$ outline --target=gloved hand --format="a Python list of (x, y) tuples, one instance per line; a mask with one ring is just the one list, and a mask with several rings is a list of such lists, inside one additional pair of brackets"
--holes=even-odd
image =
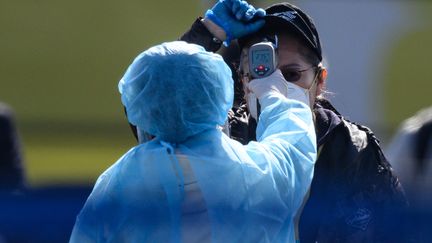
[(252, 80), (247, 84), (247, 86), (250, 92), (254, 93), (257, 98), (260, 99), (265, 95), (272, 92), (276, 92), (281, 94), (287, 97), (288, 91), (288, 82), (285, 80), (283, 75), (280, 69), (276, 69), (272, 74), (266, 77)]
[[(219, 0), (213, 7), (206, 12), (205, 17), (224, 30), (227, 38), (224, 43), (225, 45), (229, 44), (231, 40), (236, 39), (256, 31), (263, 26), (265, 22), (263, 18), (266, 14), (264, 10), (260, 8), (256, 9), (245, 1), (241, 0)], [(257, 17), (257, 19), (253, 19)]]
[[(309, 90), (301, 87), (291, 82), (286, 81), (280, 69), (276, 69), (271, 75), (264, 78), (256, 79), (251, 80), (248, 84), (248, 90), (252, 93), (247, 95), (247, 97), (251, 97), (255, 96), (256, 98), (261, 99), (265, 95), (272, 92), (276, 92), (281, 94), (287, 98), (296, 100), (310, 106)], [(248, 106), (251, 112), (254, 111), (256, 104), (255, 105), (252, 97), (249, 102), (248, 99)]]
[(275, 93), (279, 93), (287, 97), (288, 89), (288, 82), (284, 78), (282, 73), (280, 69), (276, 69), (272, 74), (266, 77), (258, 79), (254, 79), (250, 81), (247, 85), (247, 89), (246, 97), (248, 109), (252, 117), (257, 120), (260, 113), (260, 109), (265, 108), (258, 105), (257, 99), (261, 99), (263, 97), (267, 94), (274, 92)]
[(289, 99), (297, 100), (304, 103), (309, 106), (310, 106), (309, 94), (309, 90), (301, 87), (291, 82), (286, 81), (282, 73), (279, 69), (276, 69), (274, 73), (267, 77), (258, 79), (253, 79), (248, 85), (249, 90), (253, 91), (258, 98), (259, 99), (265, 94), (269, 92), (278, 92)]

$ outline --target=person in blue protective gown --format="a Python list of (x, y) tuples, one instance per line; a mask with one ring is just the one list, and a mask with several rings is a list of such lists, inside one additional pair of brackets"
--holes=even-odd
[(132, 148), (100, 176), (76, 221), (71, 237), (72, 242), (294, 242), (293, 219), (303, 200), (311, 182), (316, 154), (316, 137), (310, 108), (303, 103), (287, 98), (280, 93), (285, 84), (279, 79), (273, 77), (281, 74), (279, 70), (267, 78), (251, 80), (249, 88), (259, 99), (262, 109), (257, 129), (257, 141), (243, 145), (224, 134), (221, 130), (233, 101), (233, 83), (230, 70), (220, 55), (205, 51), (201, 46), (180, 41), (159, 44), (141, 53), (132, 63), (118, 85), (122, 102), (126, 108), (129, 122), (134, 125), (144, 134), (151, 134), (152, 140), (141, 139), (140, 144)]

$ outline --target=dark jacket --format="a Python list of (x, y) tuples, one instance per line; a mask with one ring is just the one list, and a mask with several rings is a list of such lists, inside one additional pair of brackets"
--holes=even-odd
[(301, 215), (299, 229), (301, 242), (406, 242), (404, 231), (404, 214), (407, 204), (403, 190), (399, 181), (393, 172), (380, 147), (377, 139), (369, 128), (351, 122), (342, 117), (327, 100), (321, 99), (317, 103), (314, 109), (316, 120), (316, 127), (319, 152), (310, 191), (310, 195)]
[[(322, 99), (317, 101), (314, 111), (316, 118), (316, 125), (318, 148), (318, 157), (315, 167), (314, 177), (311, 185), (310, 194), (301, 214), (299, 224), (300, 242), (405, 242), (404, 235), (404, 212), (407, 204), (403, 190), (398, 179), (394, 174), (380, 147), (377, 139), (369, 128), (351, 122), (342, 117), (327, 100)], [(229, 117), (231, 128), (231, 136), (244, 144), (255, 139), (255, 132), (256, 124), (253, 119), (248, 119), (247, 109), (242, 105), (235, 107)], [(221, 45), (213, 41), (213, 37), (198, 19), (189, 31), (182, 36), (181, 40), (202, 45), (207, 51), (215, 51)], [(235, 99), (240, 99), (244, 96), (237, 93)]]
[[(318, 154), (309, 196), (301, 213), (299, 224), (299, 234), (300, 242), (408, 242), (414, 237), (407, 234), (407, 221), (406, 214), (408, 205), (401, 185), (380, 147), (378, 140), (369, 128), (351, 122), (342, 117), (326, 99), (319, 99), (314, 108), (318, 150)], [(241, 106), (236, 112), (230, 116), (231, 136), (244, 144), (255, 139), (254, 129), (257, 127), (254, 119), (247, 119), (247, 110)]]

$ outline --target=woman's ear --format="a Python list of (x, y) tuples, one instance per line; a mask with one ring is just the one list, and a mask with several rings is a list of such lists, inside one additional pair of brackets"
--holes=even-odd
[(320, 75), (319, 80), (320, 78), (319, 82), (324, 83), (327, 78), (328, 73), (326, 68), (322, 68), (320, 72), (321, 72)]
[(321, 94), (325, 89), (325, 86), (328, 73), (326, 68), (322, 67), (320, 70), (320, 73), (318, 78), (317, 87), (317, 91), (316, 89), (317, 94), (316, 94), (317, 96)]

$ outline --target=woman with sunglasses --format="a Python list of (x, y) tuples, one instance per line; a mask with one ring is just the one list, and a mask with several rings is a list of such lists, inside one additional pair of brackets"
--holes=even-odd
[[(345, 119), (324, 96), (327, 71), (322, 62), (322, 51), (318, 34), (312, 19), (299, 8), (288, 3), (274, 4), (266, 9), (265, 24), (251, 35), (243, 33), (235, 35), (225, 33), (237, 28), (233, 23), (235, 17), (225, 13), (217, 16), (207, 16), (203, 19), (198, 19), (180, 39), (199, 44), (211, 52), (219, 49), (223, 40), (227, 45), (232, 37), (239, 37), (240, 54), (235, 51), (227, 52), (226, 60), (237, 62), (239, 67), (238, 78), (242, 82), (236, 82), (237, 99), (230, 115), (230, 136), (244, 144), (255, 139), (256, 122), (259, 118), (259, 105), (246, 97), (251, 93), (248, 87), (251, 78), (248, 62), (248, 50), (251, 45), (260, 41), (269, 36), (276, 36), (278, 40), (275, 47), (277, 58), (276, 75), (271, 76), (276, 79), (284, 79), (286, 87), (278, 87), (279, 90), (285, 88), (287, 97), (301, 101), (310, 106), (313, 111), (318, 149), (318, 156), (309, 195), (304, 201), (303, 208), (297, 213), (298, 229), (296, 237), (302, 242), (408, 242), (404, 233), (404, 214), (407, 204), (402, 187), (380, 147), (379, 142), (370, 129)], [(239, 95), (241, 90), (246, 93)], [(252, 112), (256, 108), (258, 112)]]

